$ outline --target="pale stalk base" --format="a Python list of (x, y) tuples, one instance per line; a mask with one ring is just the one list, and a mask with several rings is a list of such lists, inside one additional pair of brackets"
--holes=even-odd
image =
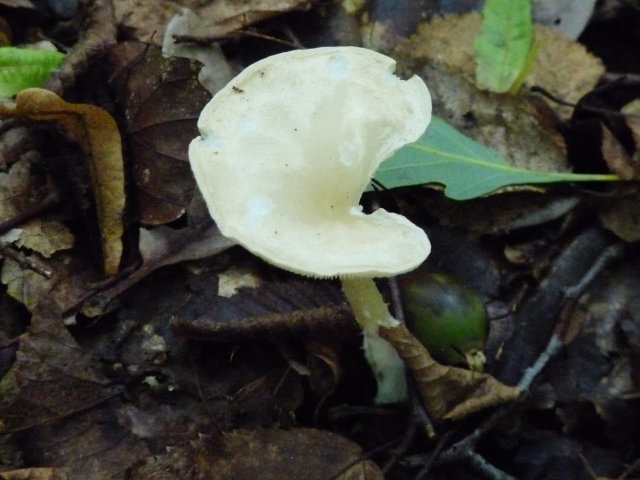
[(396, 326), (400, 323), (390, 314), (388, 308), (374, 282), (372, 278), (344, 278), (342, 282), (342, 289), (351, 307), (357, 322), (363, 330), (363, 346), (366, 357), (372, 369), (376, 379), (378, 388), (375, 403), (380, 404), (403, 402), (407, 399), (407, 387), (404, 362), (391, 344), (379, 336), (378, 331), (379, 326), (391, 328)]

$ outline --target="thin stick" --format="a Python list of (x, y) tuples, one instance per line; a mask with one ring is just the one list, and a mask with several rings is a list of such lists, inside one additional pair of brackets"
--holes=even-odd
[(53, 275), (53, 270), (36, 260), (23, 254), (23, 253), (16, 250), (6, 243), (0, 243), (0, 255), (13, 260), (23, 268), (29, 269), (48, 279), (50, 279)]

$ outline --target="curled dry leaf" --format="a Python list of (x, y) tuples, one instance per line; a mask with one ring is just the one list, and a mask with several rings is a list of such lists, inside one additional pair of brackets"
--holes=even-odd
[(403, 323), (396, 327), (379, 329), (380, 336), (392, 344), (411, 371), (416, 381), (416, 386), (422, 397), (426, 410), (434, 421), (447, 420), (458, 420), (484, 409), (504, 403), (518, 400), (523, 393), (520, 389), (503, 384), (487, 373), (480, 373), (460, 368), (441, 365), (434, 361), (425, 348), (408, 330)]
[(34, 88), (24, 90), (18, 94), (14, 106), (0, 105), (0, 116), (9, 117), (26, 117), (39, 121), (53, 121), (59, 123), (67, 134), (79, 144), (88, 162), (98, 219), (101, 232), (102, 252), (104, 259), (104, 271), (111, 275), (116, 273), (121, 259), (123, 227), (122, 218), (125, 203), (124, 180), (124, 172), (120, 134), (115, 121), (108, 112), (98, 107), (90, 105), (68, 103), (48, 90)]

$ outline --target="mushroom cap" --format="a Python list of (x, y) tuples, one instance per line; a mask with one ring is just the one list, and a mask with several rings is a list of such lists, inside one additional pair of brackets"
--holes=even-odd
[(221, 232), (265, 260), (289, 271), (316, 277), (367, 276), (391, 276), (411, 270), (424, 261), (431, 249), (425, 232), (402, 216), (380, 209), (370, 214), (364, 214), (358, 202), (379, 164), (399, 148), (418, 139), (431, 119), (431, 99), (426, 85), (418, 76), (403, 80), (394, 75), (395, 61), (387, 56), (359, 47), (323, 47), (314, 49), (292, 51), (268, 57), (249, 66), (214, 96), (201, 113), (198, 124), (201, 136), (190, 142), (189, 157), (195, 178), (209, 209)]

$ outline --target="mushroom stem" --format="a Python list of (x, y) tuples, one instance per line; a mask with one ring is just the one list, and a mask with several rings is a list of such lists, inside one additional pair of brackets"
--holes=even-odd
[(392, 345), (378, 334), (378, 327), (392, 328), (399, 325), (399, 321), (391, 315), (386, 304), (372, 278), (361, 278), (350, 277), (342, 279), (342, 289), (352, 309), (355, 319), (362, 329), (363, 333), (363, 346), (366, 357), (373, 370), (377, 383), (378, 388), (375, 400), (376, 404), (396, 403), (407, 399), (407, 388), (404, 363)]

